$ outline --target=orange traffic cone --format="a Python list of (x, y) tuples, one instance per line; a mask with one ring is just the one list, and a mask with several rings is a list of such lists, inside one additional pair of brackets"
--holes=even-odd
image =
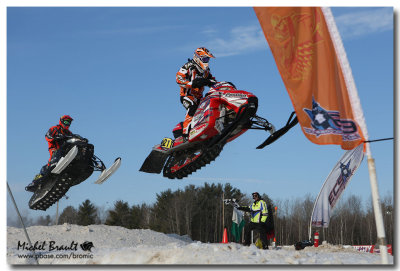
[(228, 229), (224, 228), (223, 239), (222, 238), (222, 243), (228, 243), (227, 230)]

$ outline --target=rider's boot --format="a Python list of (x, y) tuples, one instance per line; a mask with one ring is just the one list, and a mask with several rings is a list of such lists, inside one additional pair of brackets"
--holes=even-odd
[(181, 122), (177, 124), (173, 130), (173, 134), (175, 139), (183, 135), (183, 122)]
[(194, 117), (190, 116), (187, 114), (183, 123), (183, 135), (184, 139), (186, 139), (187, 141), (189, 134), (189, 125), (191, 122), (193, 118)]
[(32, 182), (27, 186), (25, 188), (26, 191), (33, 192), (36, 190), (39, 185), (45, 182), (46, 178), (50, 173), (51, 171), (56, 165), (60, 157), (61, 153), (57, 150), (52, 150), (54, 151), (50, 151), (51, 155), (47, 164), (42, 167), (39, 174), (36, 174)]
[(49, 168), (49, 164), (46, 164), (46, 165), (42, 167), (39, 174), (36, 174), (32, 182), (27, 186), (25, 188), (26, 191), (33, 192), (37, 189), (40, 184), (44, 183), (45, 179), (48, 175), (50, 171)]

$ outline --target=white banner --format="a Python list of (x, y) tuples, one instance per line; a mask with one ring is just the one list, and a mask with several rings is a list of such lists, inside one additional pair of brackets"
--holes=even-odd
[(359, 146), (352, 150), (346, 152), (335, 166), (327, 178), (321, 189), (321, 190), (315, 202), (311, 220), (312, 220), (312, 226), (319, 227), (328, 227), (330, 219), (331, 212), (350, 180), (361, 163), (364, 156), (363, 150), (364, 144), (360, 144)]

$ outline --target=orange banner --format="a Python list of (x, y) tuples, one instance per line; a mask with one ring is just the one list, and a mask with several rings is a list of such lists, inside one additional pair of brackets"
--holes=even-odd
[(364, 137), (360, 128), (356, 121), (349, 98), (348, 88), (345, 81), (341, 64), (335, 50), (334, 44), (323, 13), (320, 7), (255, 7), (254, 9), (273, 55), (279, 71), (292, 102), (303, 132), (310, 141), (317, 144), (336, 144), (347, 150), (354, 148), (364, 141)]

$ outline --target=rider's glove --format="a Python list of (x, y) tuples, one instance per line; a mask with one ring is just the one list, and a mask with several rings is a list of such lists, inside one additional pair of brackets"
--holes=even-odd
[(57, 141), (61, 141), (65, 139), (65, 136), (63, 135), (58, 135), (54, 137), (54, 140)]
[(192, 82), (192, 88), (200, 88), (204, 86), (205, 86), (214, 85), (212, 84), (210, 79), (203, 78), (201, 77), (197, 77), (199, 78), (195, 78)]
[(217, 81), (213, 79), (209, 79), (209, 84), (208, 82), (207, 86), (210, 87), (217, 83)]

